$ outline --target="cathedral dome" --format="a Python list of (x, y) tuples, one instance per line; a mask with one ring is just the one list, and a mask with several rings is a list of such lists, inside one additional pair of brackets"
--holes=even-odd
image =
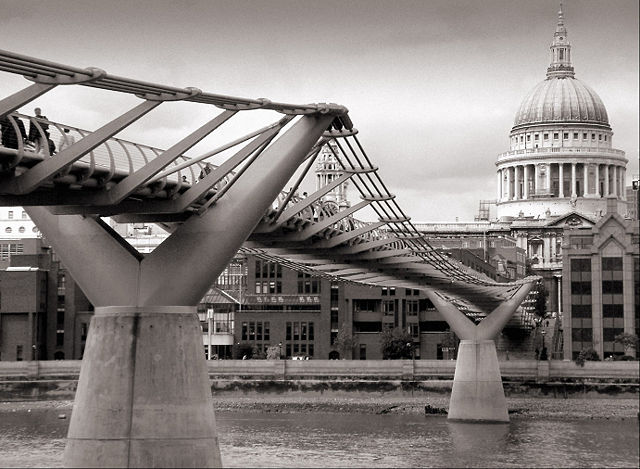
[(523, 126), (534, 124), (561, 123), (579, 123), (603, 125), (609, 128), (609, 123), (606, 109), (600, 97), (588, 86), (573, 76), (552, 76), (535, 86), (523, 100), (516, 114), (514, 122), (514, 129)]

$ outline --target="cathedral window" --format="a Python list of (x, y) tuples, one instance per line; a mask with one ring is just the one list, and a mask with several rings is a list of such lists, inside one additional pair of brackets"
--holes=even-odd
[(555, 132), (554, 132), (553, 136), (554, 140), (557, 140), (559, 137), (559, 133)]
[(607, 135), (604, 136), (604, 141), (607, 141)]
[(592, 133), (592, 138), (591, 136), (592, 140), (595, 140), (595, 133)]
[(565, 139), (565, 140), (569, 138), (569, 134), (570, 133), (567, 132), (563, 133), (563, 139)]
[(585, 140), (589, 137), (587, 137), (587, 133), (583, 133), (583, 140)]
[(539, 140), (539, 134), (535, 134), (534, 136), (534, 140), (537, 141)]
[(573, 135), (573, 139), (576, 140), (578, 139), (578, 135), (580, 135), (576, 132), (574, 132)]
[(531, 138), (530, 134), (527, 134), (527, 140), (529, 143), (530, 140), (530, 136)]
[(543, 138), (544, 140), (548, 140), (549, 136), (549, 134), (548, 133), (544, 133)]
[(600, 138), (598, 138), (600, 142), (602, 139), (602, 134), (600, 134), (597, 136)]
[(521, 134), (520, 139), (521, 144), (523, 141), (523, 137)]

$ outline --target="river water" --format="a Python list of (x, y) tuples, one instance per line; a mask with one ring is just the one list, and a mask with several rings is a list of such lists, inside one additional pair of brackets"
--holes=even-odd
[[(220, 444), (224, 465), (228, 467), (639, 467), (639, 435), (637, 419), (611, 420), (562, 420), (513, 417), (510, 424), (471, 424), (448, 422), (444, 416), (301, 413), (217, 412)], [(70, 412), (44, 408), (0, 411), (0, 467), (60, 467), (69, 419), (59, 419), (58, 415)]]

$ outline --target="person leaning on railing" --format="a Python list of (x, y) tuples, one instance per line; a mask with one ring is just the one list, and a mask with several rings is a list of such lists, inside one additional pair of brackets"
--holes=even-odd
[(18, 149), (19, 147), (18, 143), (26, 137), (26, 132), (24, 124), (18, 117), (12, 117), (18, 128), (18, 134), (15, 128), (8, 116), (3, 116), (0, 120), (0, 130), (2, 134), (1, 140), (2, 146), (14, 149)]

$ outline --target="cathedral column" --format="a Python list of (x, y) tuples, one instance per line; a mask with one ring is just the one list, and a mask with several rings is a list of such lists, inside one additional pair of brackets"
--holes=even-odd
[(621, 191), (621, 198), (622, 200), (626, 200), (626, 168), (622, 167), (621, 168), (621, 175), (620, 179)]
[(584, 163), (583, 166), (584, 183), (583, 194), (584, 197), (587, 197), (589, 192), (588, 175), (588, 164)]
[(515, 166), (514, 167), (514, 200), (517, 200), (521, 198), (521, 195), (519, 189), (519, 166), (517, 165)]
[(600, 197), (601, 196), (600, 189), (600, 179), (599, 164), (596, 163), (595, 168), (595, 193), (596, 197)]
[(564, 198), (565, 197), (564, 192), (563, 167), (563, 163), (558, 163), (559, 191), (558, 197), (560, 198)]
[(533, 191), (534, 195), (538, 194), (538, 188), (539, 170), (539, 166), (538, 164), (534, 164), (534, 184)]
[(550, 261), (551, 256), (550, 243), (550, 239), (549, 235), (545, 235), (547, 236), (543, 236), (543, 251), (542, 255), (543, 259), (543, 266), (548, 264)]
[(499, 203), (502, 198), (502, 170), (498, 168), (497, 173), (497, 200)]
[(613, 184), (613, 188), (612, 195), (617, 196), (618, 196), (617, 176), (617, 166), (615, 165), (613, 165), (613, 176), (612, 180)]
[(605, 169), (604, 188), (604, 193), (605, 197), (610, 195), (610, 190), (609, 179), (610, 175), (609, 174), (609, 165), (605, 165)]
[(576, 196), (577, 198), (576, 181), (576, 163), (571, 163), (571, 197), (575, 198)]
[(511, 185), (511, 169), (512, 168), (509, 167), (505, 168), (506, 172), (506, 196), (507, 200), (511, 200), (512, 198)]
[(551, 163), (549, 163), (547, 164), (546, 173), (546, 192), (547, 194), (551, 194)]
[(523, 198), (528, 200), (529, 196), (529, 183), (528, 179), (529, 175), (528, 166), (526, 163), (523, 167), (523, 177), (524, 181), (523, 194)]

